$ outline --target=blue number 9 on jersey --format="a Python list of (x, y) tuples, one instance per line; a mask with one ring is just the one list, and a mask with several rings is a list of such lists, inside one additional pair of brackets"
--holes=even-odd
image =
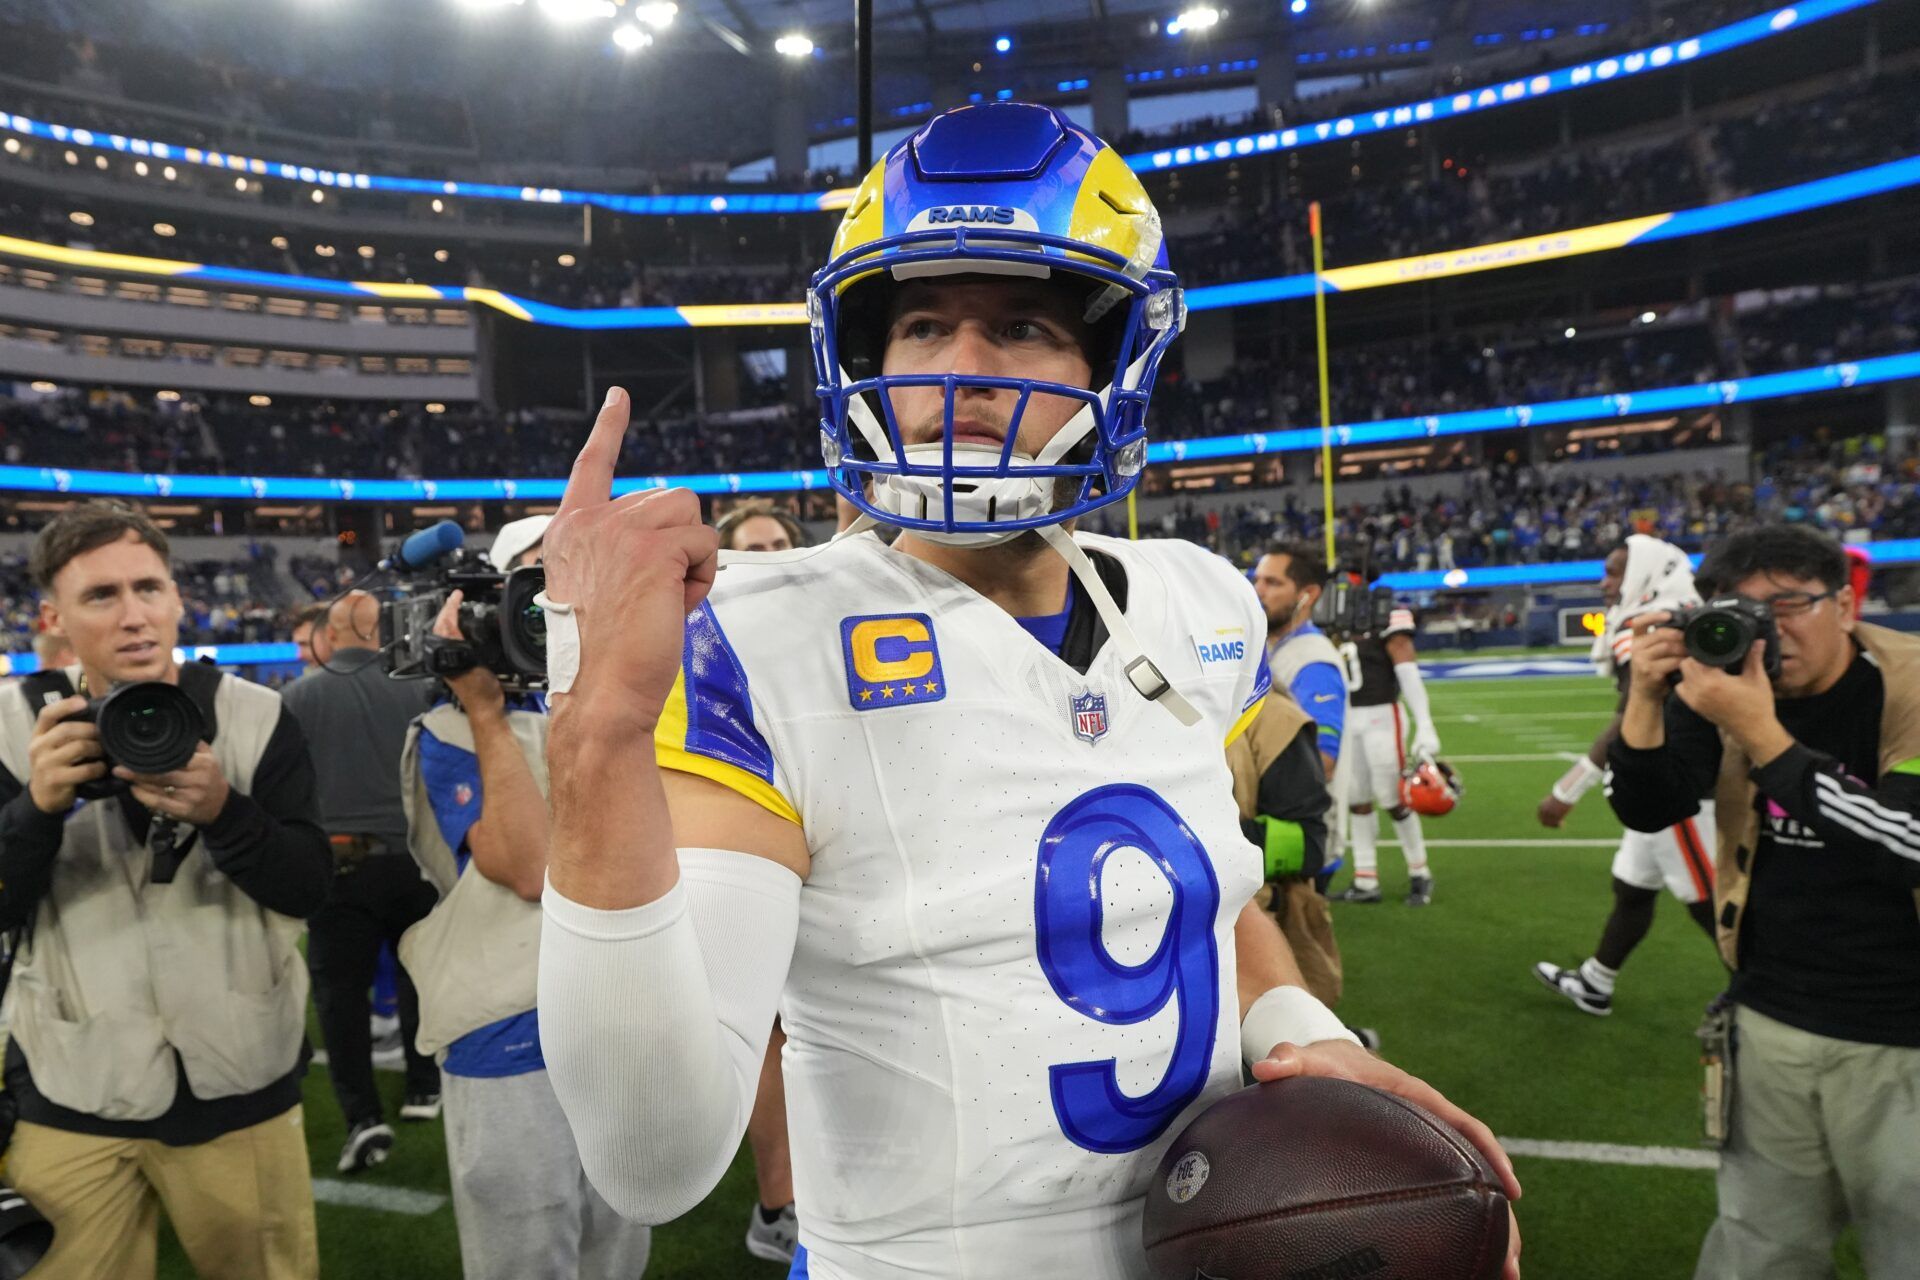
[[(1178, 1114), (1199, 1095), (1209, 1075), (1219, 1012), (1219, 960), (1214, 931), (1221, 895), (1211, 861), (1182, 818), (1157, 793), (1135, 784), (1099, 786), (1073, 800), (1047, 825), (1038, 850), (1036, 909), (1038, 959), (1055, 993), (1082, 1014), (1113, 1026), (1145, 1022), (1175, 999), (1178, 1017), (1173, 1055), (1159, 1083), (1144, 1096), (1130, 1097), (1119, 1088), (1116, 1058), (1054, 1065), (1050, 1069), (1051, 1100), (1063, 1131), (1077, 1146), (1114, 1155), (1137, 1150), (1159, 1137)], [(1110, 854), (1125, 847), (1139, 850), (1153, 860), (1172, 887), (1172, 905), (1165, 934), (1149, 959), (1131, 967), (1114, 959), (1103, 942), (1102, 868)]]

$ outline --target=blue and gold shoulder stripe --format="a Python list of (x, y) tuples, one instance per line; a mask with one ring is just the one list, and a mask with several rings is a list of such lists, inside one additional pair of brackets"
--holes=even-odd
[(1253, 687), (1239, 715), (1226, 736), (1224, 745), (1230, 746), (1242, 735), (1258, 716), (1262, 706), (1272, 687), (1272, 677), (1263, 645), (1256, 645), (1259, 654)]
[(704, 777), (728, 787), (779, 816), (800, 825), (801, 819), (793, 804), (776, 786), (773, 752), (754, 721), (746, 673), (708, 603), (704, 603), (687, 618), (681, 670), (669, 694), (654, 734), (658, 766)]

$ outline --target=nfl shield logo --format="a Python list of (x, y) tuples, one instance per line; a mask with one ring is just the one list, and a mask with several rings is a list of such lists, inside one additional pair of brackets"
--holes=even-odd
[(1097, 742), (1109, 730), (1105, 695), (1089, 691), (1081, 694), (1072, 696), (1070, 700), (1074, 732), (1077, 737), (1090, 744)]
[(465, 783), (460, 783), (455, 786), (454, 795), (457, 804), (463, 807), (471, 803), (474, 795), (473, 788)]

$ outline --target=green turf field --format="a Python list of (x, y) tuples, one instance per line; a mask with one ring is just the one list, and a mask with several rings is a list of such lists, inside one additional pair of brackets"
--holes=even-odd
[[(1662, 900), (1653, 931), (1624, 971), (1610, 1019), (1591, 1019), (1539, 986), (1527, 970), (1538, 959), (1572, 964), (1590, 953), (1609, 905), (1608, 866), (1618, 829), (1596, 789), (1557, 833), (1534, 822), (1536, 801), (1607, 719), (1612, 695), (1597, 678), (1537, 678), (1430, 683), (1441, 738), (1468, 785), (1458, 811), (1426, 826), (1436, 881), (1434, 905), (1418, 911), (1400, 905), (1406, 874), (1395, 847), (1382, 847), (1383, 905), (1336, 905), (1336, 924), (1346, 964), (1345, 1019), (1380, 1030), (1386, 1054), (1486, 1120), (1503, 1138), (1698, 1151), (1698, 1051), (1692, 1033), (1702, 1006), (1721, 986), (1721, 968), (1709, 944), (1671, 900)], [(1714, 1209), (1712, 1174), (1700, 1169), (1589, 1162), (1522, 1155), (1515, 1159), (1526, 1193), (1520, 1207), (1527, 1276), (1552, 1280), (1661, 1280), (1687, 1277)], [(346, 1190), (399, 1189), (443, 1198), (425, 1214), (328, 1203), (345, 1181), (332, 1171), (344, 1132), (320, 1067), (307, 1088), (307, 1119), (316, 1178), (326, 1179), (318, 1212), (323, 1275), (341, 1280), (452, 1280), (461, 1274), (439, 1123), (398, 1126), (399, 1143), (389, 1164), (351, 1181)], [(740, 1243), (754, 1186), (744, 1154), (719, 1190), (695, 1213), (658, 1231), (650, 1277), (692, 1280), (773, 1280), (784, 1269), (749, 1259)], [(161, 1275), (186, 1278), (191, 1272), (169, 1241)], [(1842, 1256), (1841, 1276), (1861, 1277), (1858, 1261)], [(397, 1110), (400, 1079), (383, 1074)]]

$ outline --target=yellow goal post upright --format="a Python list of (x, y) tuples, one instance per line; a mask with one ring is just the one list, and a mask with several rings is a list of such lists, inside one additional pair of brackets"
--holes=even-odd
[(1331, 444), (1332, 440), (1323, 246), (1322, 206), (1317, 200), (1309, 204), (1309, 229), (1312, 244), (1317, 363), (1321, 433), (1321, 467), (1323, 486), (1323, 520), (1326, 561), (1329, 571), (1335, 567), (1335, 522)]

